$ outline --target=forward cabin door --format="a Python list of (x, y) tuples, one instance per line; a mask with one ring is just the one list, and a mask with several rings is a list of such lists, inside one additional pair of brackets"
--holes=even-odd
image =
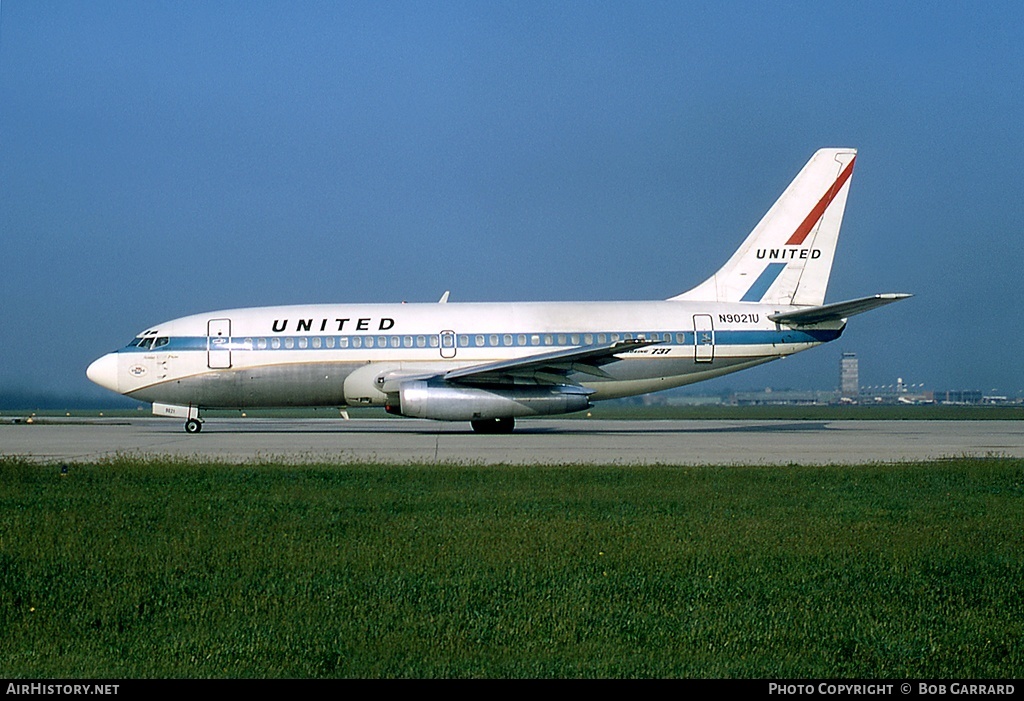
[(697, 314), (693, 316), (694, 324), (695, 362), (700, 363), (711, 363), (714, 358), (714, 332), (712, 316), (707, 314)]
[(208, 367), (212, 369), (226, 369), (232, 367), (231, 351), (230, 347), (231, 341), (231, 319), (210, 319), (208, 323)]

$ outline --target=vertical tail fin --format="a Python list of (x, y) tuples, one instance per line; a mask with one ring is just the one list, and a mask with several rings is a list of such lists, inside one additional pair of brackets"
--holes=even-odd
[(710, 278), (694, 288), (670, 299), (730, 302), (756, 302), (781, 305), (823, 305), (857, 151), (847, 148), (831, 148), (817, 151), (725, 265)]

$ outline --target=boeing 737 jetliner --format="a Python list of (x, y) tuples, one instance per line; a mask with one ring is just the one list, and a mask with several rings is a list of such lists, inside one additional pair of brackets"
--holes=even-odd
[(153, 405), (154, 414), (183, 418), (188, 433), (202, 430), (201, 410), (214, 408), (382, 406), (392, 414), (445, 421), (470, 421), (475, 432), (511, 433), (515, 417), (578, 412), (601, 400), (654, 392), (725, 375), (838, 339), (849, 317), (910, 296), (890, 293), (825, 305), (824, 300), (856, 155), (852, 148), (819, 149), (720, 271), (689, 291), (659, 302), (447, 303), (447, 292), (440, 303), (285, 306), (226, 310), (180, 318), (150, 327), (121, 349), (101, 357), (88, 367), (87, 376), (101, 386)]

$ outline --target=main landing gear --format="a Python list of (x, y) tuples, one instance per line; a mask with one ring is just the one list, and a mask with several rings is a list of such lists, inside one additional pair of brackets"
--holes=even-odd
[(514, 431), (515, 421), (513, 417), (502, 417), (498, 418), (477, 420), (470, 421), (474, 432), (482, 434), (510, 434)]
[(184, 427), (185, 432), (192, 434), (199, 433), (202, 429), (202, 421), (197, 418), (190, 418), (185, 422)]

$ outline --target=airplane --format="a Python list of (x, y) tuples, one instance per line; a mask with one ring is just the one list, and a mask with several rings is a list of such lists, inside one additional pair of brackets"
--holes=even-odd
[(86, 370), (89, 380), (112, 391), (152, 404), (153, 414), (185, 419), (186, 433), (202, 431), (202, 410), (268, 407), (330, 407), (375, 406), (400, 416), (447, 421), (468, 421), (477, 433), (512, 433), (517, 417), (564, 414), (586, 410), (598, 401), (656, 392), (736, 372), (832, 341), (841, 335), (849, 317), (912, 296), (905, 293), (886, 293), (826, 305), (825, 295), (856, 158), (855, 148), (828, 148), (817, 151), (722, 268), (696, 287), (663, 301), (449, 303), (447, 291), (438, 303), (330, 304), (233, 309), (193, 315), (161, 323), (144, 330), (125, 347), (96, 359)]

